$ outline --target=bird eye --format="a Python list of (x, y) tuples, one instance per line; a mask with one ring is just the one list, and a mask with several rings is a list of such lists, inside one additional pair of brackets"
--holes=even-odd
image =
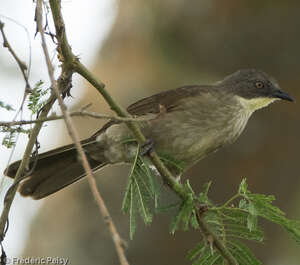
[(263, 82), (259, 81), (258, 80), (255, 84), (256, 88), (259, 88), (260, 89), (264, 87), (264, 86)]

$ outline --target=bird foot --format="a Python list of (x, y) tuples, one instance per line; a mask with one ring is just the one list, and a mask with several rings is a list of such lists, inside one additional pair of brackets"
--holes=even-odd
[(142, 156), (149, 155), (153, 152), (154, 144), (153, 140), (151, 139), (147, 139), (145, 143), (141, 146), (141, 150), (140, 153)]

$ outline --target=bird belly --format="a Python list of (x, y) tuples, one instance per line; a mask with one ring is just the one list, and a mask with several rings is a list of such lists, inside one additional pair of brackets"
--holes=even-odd
[(187, 168), (191, 166), (209, 154), (215, 152), (222, 147), (235, 141), (243, 131), (250, 116), (251, 115), (241, 110), (237, 110), (232, 116), (224, 115), (224, 117), (218, 113), (215, 115), (209, 115), (207, 119), (201, 119), (196, 113), (186, 111), (184, 112), (175, 112), (167, 114), (162, 118), (153, 121), (149, 129), (149, 132), (145, 131), (146, 135), (154, 141), (155, 150), (159, 153), (165, 154), (166, 153), (177, 161), (185, 162), (184, 163)]

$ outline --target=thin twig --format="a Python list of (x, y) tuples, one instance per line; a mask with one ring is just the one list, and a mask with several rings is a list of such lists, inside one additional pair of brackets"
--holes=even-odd
[[(29, 34), (28, 30), (22, 25), (16, 21), (8, 17), (2, 15), (4, 18), (10, 20), (20, 26), (26, 31), (27, 37), (29, 44), (29, 64), (28, 68), (27, 65), (19, 58), (7, 39), (4, 29), (4, 24), (0, 19), (0, 29), (3, 41), (3, 46), (6, 47), (11, 54), (15, 60), (20, 69), (22, 75), (25, 81), (25, 87), (22, 101), (12, 120), (13, 121), (15, 121), (21, 112), (21, 120), (22, 118), (22, 113), (25, 102), (26, 99), (31, 90), (31, 87), (29, 81), (29, 76), (31, 64), (31, 46)], [(7, 165), (8, 164), (15, 150), (15, 146), (14, 146), (10, 154), (8, 161)], [(17, 138), (15, 139), (18, 139), (18, 135)]]
[[(80, 142), (79, 136), (74, 126), (70, 115), (65, 105), (61, 96), (61, 92), (54, 78), (54, 73), (47, 47), (44, 34), (44, 29), (42, 25), (42, 0), (37, 0), (37, 21), (38, 29), (41, 35), (42, 40), (42, 44), (50, 78), (52, 86), (56, 94), (68, 131), (75, 145), (79, 155), (81, 159), (82, 164), (87, 174), (89, 184), (94, 197), (99, 207), (101, 213), (110, 230), (112, 237), (114, 243), (122, 265), (129, 265), (123, 249), (122, 242), (121, 238), (113, 222), (97, 187), (96, 181), (86, 156)], [(59, 21), (53, 17), (57, 34), (58, 31), (64, 31), (64, 24), (62, 18)], [(51, 0), (50, 5), (53, 14), (53, 6), (57, 6), (60, 10), (60, 2), (56, 0)], [(58, 46), (60, 46), (62, 40), (59, 37), (59, 33), (57, 35)], [(66, 36), (63, 32), (64, 40), (67, 44)], [(59, 26), (57, 25), (58, 21), (61, 24)], [(64, 58), (65, 62), (69, 58)]]
[(17, 63), (19, 67), (25, 81), (26, 85), (25, 91), (27, 92), (31, 91), (30, 85), (29, 83), (27, 71), (28, 69), (26, 64), (18, 57), (13, 49), (9, 43), (7, 39), (6, 35), (4, 31), (4, 25), (5, 25), (0, 19), (0, 30), (3, 40), (3, 46), (7, 48)]
[[(13, 188), (8, 191), (5, 196), (3, 211), (2, 211), (0, 219), (0, 241), (4, 240), (5, 234), (5, 229), (8, 218), (9, 212), (17, 190), (19, 181), (22, 177), (26, 169), (29, 162), (30, 157), (38, 135), (42, 127), (42, 123), (37, 123), (34, 127), (30, 135), (30, 137), (25, 150), (24, 155), (14, 179)], [(47, 103), (44, 107), (43, 110), (40, 115), (39, 119), (43, 119), (48, 116), (47, 115), (52, 107), (55, 101), (55, 96), (52, 94), (49, 98)]]
[[(151, 120), (153, 118), (144, 118), (136, 117), (138, 118), (126, 117), (120, 117), (111, 115), (101, 114), (95, 112), (91, 112), (83, 110), (81, 111), (77, 111), (71, 112), (68, 114), (72, 117), (89, 117), (97, 119), (107, 119), (120, 122), (126, 122), (130, 121), (135, 122), (142, 122)], [(26, 120), (14, 121), (10, 122), (0, 121), (0, 126), (9, 127), (20, 125), (24, 125), (38, 123), (63, 119), (65, 117), (62, 115), (55, 115), (42, 119), (30, 120)]]

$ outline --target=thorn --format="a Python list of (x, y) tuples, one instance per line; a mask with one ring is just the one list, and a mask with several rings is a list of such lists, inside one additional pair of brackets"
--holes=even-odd
[(128, 243), (127, 241), (122, 238), (120, 238), (120, 242), (123, 249), (128, 249), (129, 244)]
[(80, 110), (80, 111), (84, 111), (93, 105), (91, 104), (93, 103), (88, 103), (87, 105), (83, 106)]
[(214, 249), (213, 250), (214, 241), (213, 237), (210, 235), (208, 235), (207, 238), (207, 240), (210, 246), (211, 254), (212, 255), (213, 255)]
[(204, 213), (208, 211), (209, 207), (209, 205), (207, 204), (200, 204), (198, 208), (199, 213), (200, 217), (202, 217)]

